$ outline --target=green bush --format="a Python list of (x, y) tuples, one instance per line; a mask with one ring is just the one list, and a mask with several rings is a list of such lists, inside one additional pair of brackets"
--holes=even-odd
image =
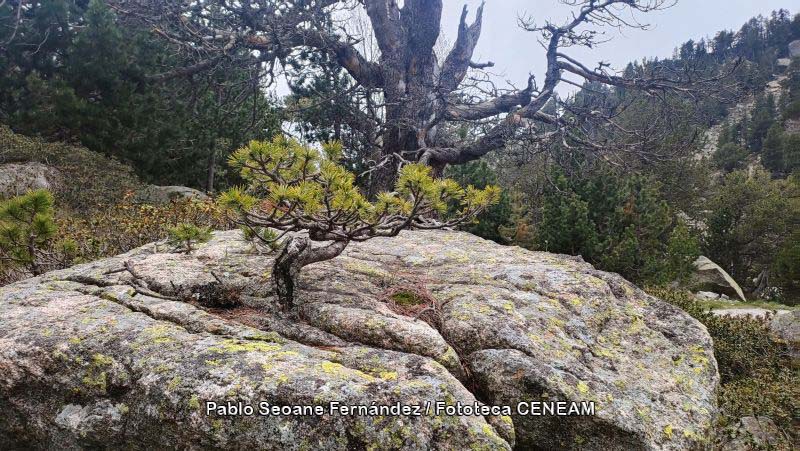
[(723, 268), (736, 280), (741, 284), (746, 284), (764, 270), (770, 268), (776, 256), (792, 229), (791, 223), (800, 218), (800, 205), (791, 203), (795, 188), (785, 181), (772, 179), (770, 174), (762, 169), (751, 172), (741, 170), (727, 174), (708, 199), (706, 222), (707, 228), (703, 238), (703, 253)]
[[(503, 191), (497, 204), (489, 207), (472, 222), (461, 227), (464, 230), (481, 237), (500, 243), (505, 243), (509, 241), (503, 233), (504, 229), (512, 226), (512, 205), (510, 196), (507, 192)], [(447, 175), (463, 186), (473, 186), (479, 189), (483, 189), (490, 185), (496, 185), (498, 181), (496, 173), (484, 160), (467, 163), (469, 164), (451, 166), (447, 168)]]
[(800, 135), (796, 134), (788, 134), (784, 136), (783, 143), (783, 164), (785, 172), (790, 173), (800, 168)]
[(600, 173), (580, 180), (571, 180), (560, 174), (553, 178), (553, 184), (544, 195), (541, 221), (537, 227), (538, 248), (548, 251), (579, 255), (600, 269), (616, 272), (633, 281), (663, 284), (685, 276), (691, 268), (691, 263), (698, 254), (698, 246), (687, 226), (677, 219), (659, 193), (658, 186), (649, 179), (641, 176), (623, 177), (613, 174)]
[(797, 431), (794, 425), (796, 413), (800, 411), (800, 369), (793, 366), (787, 345), (774, 341), (769, 337), (768, 320), (743, 317), (715, 316), (695, 301), (691, 293), (664, 289), (650, 289), (650, 293), (681, 308), (704, 324), (714, 341), (714, 352), (718, 365), (721, 381), (718, 400), (721, 411), (719, 426), (723, 427), (735, 424), (741, 417), (765, 415), (770, 417), (788, 434), (794, 434), (797, 440)]
[(799, 297), (797, 294), (800, 290), (800, 230), (796, 230), (786, 241), (783, 247), (778, 253), (775, 259), (774, 268), (775, 276), (777, 284), (792, 296), (784, 296), (788, 299), (795, 299)]
[(76, 249), (74, 244), (70, 239), (57, 240), (57, 227), (54, 221), (53, 196), (46, 190), (35, 190), (0, 203), (0, 282), (4, 283), (30, 275), (38, 275), (48, 270), (65, 266), (73, 259)]
[(784, 168), (783, 144), (784, 138), (783, 127), (779, 124), (774, 124), (768, 131), (762, 146), (762, 164), (768, 169), (774, 172), (781, 172)]
[(787, 105), (784, 111), (784, 117), (787, 119), (795, 119), (800, 118), (800, 100), (795, 100)]
[(727, 143), (716, 150), (712, 157), (713, 162), (715, 166), (727, 172), (744, 167), (748, 154), (749, 154), (747, 149), (734, 143)]

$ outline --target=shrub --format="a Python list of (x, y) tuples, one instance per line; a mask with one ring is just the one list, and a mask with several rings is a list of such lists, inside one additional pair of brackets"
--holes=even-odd
[(581, 179), (570, 179), (560, 174), (553, 178), (553, 185), (545, 192), (541, 221), (536, 229), (539, 248), (548, 251), (579, 255), (602, 270), (616, 272), (635, 282), (664, 283), (684, 275), (690, 270), (692, 261), (697, 254), (697, 246), (688, 228), (676, 220), (669, 207), (662, 198), (656, 184), (643, 176), (622, 177), (609, 173), (600, 173)]
[(795, 119), (800, 118), (800, 100), (795, 100), (787, 105), (784, 111), (784, 117), (787, 119)]
[(169, 238), (169, 229), (184, 223), (215, 229), (227, 229), (233, 226), (212, 201), (178, 200), (162, 205), (133, 204), (130, 193), (121, 203), (109, 206), (89, 216), (75, 215), (65, 212), (58, 216), (57, 223), (62, 233), (77, 244), (77, 261), (89, 261), (108, 256), (117, 255), (152, 242)]
[(800, 231), (795, 231), (786, 241), (782, 249), (778, 253), (773, 264), (777, 284), (789, 293), (795, 295), (800, 292)]
[(167, 229), (169, 242), (177, 248), (187, 253), (191, 253), (194, 244), (206, 242), (212, 237), (212, 232), (210, 227), (199, 226), (189, 223), (181, 223), (176, 226)]
[(734, 143), (727, 143), (717, 149), (713, 154), (712, 159), (715, 166), (727, 172), (744, 167), (748, 153), (747, 149)]
[(794, 425), (796, 411), (800, 411), (800, 370), (793, 366), (787, 345), (772, 340), (769, 335), (769, 319), (756, 319), (748, 316), (742, 317), (716, 316), (702, 307), (693, 297), (691, 293), (662, 289), (650, 289), (650, 293), (681, 308), (704, 324), (714, 341), (714, 351), (721, 379), (721, 387), (718, 400), (721, 411), (719, 426), (723, 427), (735, 424), (741, 417), (765, 415), (773, 419), (777, 425), (790, 434), (797, 434)]
[(46, 190), (35, 190), (8, 200), (0, 204), (0, 282), (6, 283), (30, 275), (38, 275), (50, 269), (66, 266), (73, 259), (76, 249), (74, 244), (70, 239), (56, 240), (57, 228), (53, 218), (53, 195)]
[(768, 169), (774, 172), (782, 172), (784, 167), (783, 154), (783, 145), (784, 135), (782, 125), (775, 123), (768, 131), (762, 146), (762, 156), (761, 160), (763, 165)]
[(800, 168), (800, 134), (788, 134), (784, 136), (783, 143), (783, 159), (784, 169), (788, 174)]
[(749, 173), (743, 170), (735, 171), (726, 175), (721, 184), (717, 186), (707, 202), (706, 231), (703, 237), (704, 254), (725, 269), (733, 278), (741, 283), (746, 283), (756, 277), (762, 270), (770, 267), (782, 244), (788, 236), (793, 221), (800, 217), (800, 211), (791, 201), (793, 187), (784, 181), (771, 179), (771, 174), (760, 169)]

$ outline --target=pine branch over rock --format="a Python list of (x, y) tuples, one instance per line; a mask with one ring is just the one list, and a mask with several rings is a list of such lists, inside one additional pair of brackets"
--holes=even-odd
[[(296, 281), (301, 268), (309, 264), (334, 258), (342, 252), (351, 241), (363, 241), (376, 237), (393, 237), (405, 229), (437, 229), (453, 227), (470, 220), (489, 206), (499, 202), (500, 189), (493, 185), (480, 190), (470, 186), (464, 188), (451, 179), (433, 179), (430, 167), (420, 164), (409, 164), (401, 168), (394, 191), (379, 193), (371, 203), (355, 185), (355, 176), (337, 163), (342, 155), (341, 143), (326, 143), (321, 151), (305, 146), (289, 138), (277, 137), (271, 141), (255, 141), (231, 155), (230, 164), (239, 170), (247, 186), (232, 189), (220, 196), (220, 204), (235, 215), (235, 219), (243, 228), (247, 236), (278, 252), (273, 271), (276, 292), (284, 308), (291, 308), (294, 304)], [(312, 242), (326, 242), (320, 246)]]

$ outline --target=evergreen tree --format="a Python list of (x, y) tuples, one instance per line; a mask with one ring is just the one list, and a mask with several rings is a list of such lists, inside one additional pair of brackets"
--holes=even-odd
[(762, 164), (768, 169), (773, 172), (782, 172), (784, 167), (783, 156), (783, 128), (778, 124), (773, 124), (768, 131), (763, 143), (762, 150)]
[(787, 134), (783, 140), (783, 168), (786, 173), (791, 173), (799, 169), (800, 169), (800, 134)]
[(727, 175), (708, 201), (706, 223), (707, 229), (704, 235), (704, 254), (728, 271), (740, 284), (746, 284), (762, 270), (769, 267), (785, 239), (793, 217), (797, 214), (785, 193), (784, 182), (772, 180), (769, 173), (763, 170), (757, 170), (751, 176), (744, 169)]
[[(183, 63), (182, 57), (165, 42), (154, 37), (150, 31), (127, 23), (123, 29), (113, 11), (101, 0), (74, 2), (53, 0), (45, 2), (32, 2), (25, 12), (16, 37), (0, 55), (0, 119), (17, 132), (42, 136), (49, 140), (80, 142), (91, 150), (119, 158), (133, 165), (143, 180), (159, 184), (178, 184), (212, 189), (218, 172), (230, 152), (253, 137), (270, 136), (278, 127), (278, 119), (270, 111), (270, 101), (258, 88), (250, 72), (233, 64), (221, 63), (219, 70), (202, 78), (155, 81), (148, 77)], [(4, 9), (7, 4), (0, 8), (0, 25)]]
[(747, 143), (752, 152), (760, 152), (762, 147), (762, 143), (769, 129), (775, 121), (776, 111), (776, 106), (774, 98), (771, 94), (766, 96), (759, 96), (756, 100), (747, 131)]
[[(511, 226), (512, 207), (510, 198), (507, 192), (503, 191), (497, 204), (491, 206), (477, 216), (475, 222), (463, 226), (464, 230), (486, 239), (505, 244), (506, 240), (502, 232), (502, 228)], [(497, 176), (485, 160), (480, 160), (466, 164), (448, 168), (447, 175), (463, 186), (472, 186), (482, 190), (488, 186), (498, 184)]]
[(744, 166), (745, 160), (748, 155), (747, 149), (731, 142), (729, 142), (716, 150), (712, 157), (714, 165), (726, 172), (730, 172)]
[(656, 184), (642, 176), (621, 177), (617, 174), (600, 172), (581, 180), (568, 179), (562, 173), (553, 177), (553, 185), (547, 191), (543, 202), (541, 222), (537, 229), (538, 246), (544, 250), (578, 255), (602, 269), (617, 272), (630, 279), (639, 282), (663, 283), (685, 275), (696, 253), (696, 245), (692, 245), (691, 235), (687, 228), (680, 229), (668, 206), (661, 197)]

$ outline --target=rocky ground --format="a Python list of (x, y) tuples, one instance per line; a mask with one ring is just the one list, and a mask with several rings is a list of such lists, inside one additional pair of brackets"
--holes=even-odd
[[(716, 412), (715, 393), (719, 380), (711, 340), (703, 325), (673, 306), (649, 296), (615, 274), (597, 271), (580, 259), (501, 246), (461, 232), (405, 232), (398, 237), (351, 245), (341, 257), (304, 268), (297, 311), (289, 315), (279, 312), (269, 287), (271, 256), (258, 254), (236, 231), (220, 232), (190, 255), (169, 252), (164, 245), (152, 244), (123, 255), (21, 281), (0, 290), (0, 448), (44, 448), (109, 447), (111, 443), (142, 449), (169, 443), (182, 448), (279, 449), (691, 449), (706, 444)], [(595, 401), (596, 415), (563, 417), (505, 416), (279, 416), (221, 417), (204, 413), (206, 400), (283, 405), (341, 403), (348, 404), (421, 404), (431, 401), (508, 405), (539, 400)], [(239, 304), (234, 308), (220, 308), (221, 300)]]

